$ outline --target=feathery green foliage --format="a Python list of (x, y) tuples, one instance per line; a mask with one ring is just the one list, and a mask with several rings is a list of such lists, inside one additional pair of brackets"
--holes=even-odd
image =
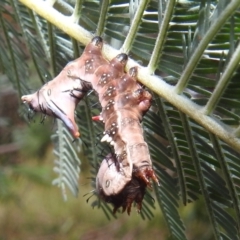
[[(166, 220), (173, 239), (186, 239), (184, 225), (178, 212), (179, 203), (186, 205), (202, 196), (212, 225), (214, 235), (216, 239), (240, 239), (240, 198), (239, 185), (240, 173), (239, 169), (240, 137), (239, 115), (240, 111), (240, 87), (239, 76), (240, 45), (238, 41), (240, 33), (240, 2), (236, 0), (207, 0), (203, 1), (171, 0), (166, 1), (158, 0), (114, 0), (110, 1), (84, 0), (73, 1), (63, 0), (54, 1), (4, 0), (0, 4), (0, 64), (0, 69), (6, 73), (21, 96), (30, 89), (27, 72), (27, 66), (23, 60), (28, 52), (33, 61), (41, 83), (51, 79), (50, 71), (55, 76), (67, 62), (79, 56), (83, 48), (91, 39), (94, 34), (101, 35), (108, 44), (103, 49), (105, 57), (110, 59), (120, 52), (130, 53), (132, 59), (128, 61), (127, 69), (138, 64), (139, 68), (138, 79), (154, 93), (154, 102), (143, 123), (153, 162), (161, 183), (161, 187), (153, 186), (156, 198)], [(107, 152), (106, 146), (99, 145), (98, 133), (102, 131), (102, 126), (91, 121), (92, 114), (97, 114), (97, 110), (90, 107), (96, 99), (92, 93), (77, 110), (77, 114), (83, 142), (86, 143), (86, 153), (92, 168), (93, 178), (96, 174), (99, 162), (102, 158), (101, 149)], [(59, 129), (57, 139), (59, 147), (56, 151), (59, 158), (56, 165), (59, 176), (56, 181), (62, 186), (66, 185), (76, 194), (79, 169), (79, 161), (66, 131)], [(150, 217), (153, 212), (151, 198), (146, 198), (143, 208), (144, 217)], [(92, 206), (100, 206), (108, 216), (110, 211), (110, 207), (95, 200)], [(23, 51), (17, 46), (21, 43), (29, 50)], [(21, 29), (15, 24), (19, 22)], [(141, 66), (137, 63), (141, 61)]]

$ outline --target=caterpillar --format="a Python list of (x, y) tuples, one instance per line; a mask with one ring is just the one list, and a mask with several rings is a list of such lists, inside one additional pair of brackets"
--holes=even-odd
[(151, 185), (151, 180), (158, 182), (157, 178), (153, 170), (147, 143), (144, 141), (141, 121), (143, 116), (151, 106), (151, 94), (142, 87), (137, 81), (137, 67), (131, 68), (128, 73), (123, 72), (128, 59), (127, 55), (123, 53), (118, 55), (109, 62), (102, 55), (103, 40), (99, 37), (94, 37), (91, 42), (87, 45), (81, 57), (67, 64), (65, 68), (51, 81), (47, 83), (39, 90), (36, 93), (28, 95), (22, 97), (22, 101), (27, 103), (32, 110), (61, 119), (65, 124), (75, 139), (80, 136), (77, 125), (74, 119), (74, 112), (77, 105), (87, 92), (92, 89), (97, 92), (102, 109), (99, 118), (104, 124), (104, 137), (100, 140), (108, 142), (114, 147), (114, 155), (109, 155), (103, 160), (98, 172), (96, 182), (96, 191), (103, 200), (110, 202), (114, 205), (114, 212), (121, 207), (129, 213), (130, 213), (132, 201), (136, 202), (140, 211), (145, 188)]

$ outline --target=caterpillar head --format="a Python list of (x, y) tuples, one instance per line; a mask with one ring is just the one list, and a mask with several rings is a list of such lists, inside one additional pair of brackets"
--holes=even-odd
[(102, 162), (99, 169), (96, 180), (96, 187), (97, 191), (101, 197), (102, 194), (106, 196), (114, 195), (118, 194), (131, 179), (130, 177), (127, 177), (117, 164), (118, 164), (116, 159), (114, 158), (112, 154), (108, 154), (107, 156)]
[(78, 138), (80, 135), (77, 124), (76, 124), (74, 116), (75, 109), (82, 95), (80, 95), (78, 91), (74, 90), (74, 82), (72, 79), (66, 78), (64, 72), (61, 72), (57, 77), (50, 81), (46, 84), (40, 89), (36, 92), (32, 94), (23, 96), (21, 98), (23, 102), (28, 104), (30, 109), (36, 112), (40, 112), (46, 115), (55, 117), (62, 120), (71, 133), (74, 138)]
[(118, 209), (122, 207), (122, 211), (123, 213), (126, 209), (128, 214), (130, 214), (132, 202), (136, 202), (138, 211), (142, 210), (141, 209), (141, 205), (145, 192), (147, 185), (141, 178), (136, 177), (132, 174), (131, 178), (126, 178), (117, 165), (117, 161), (112, 154), (109, 154), (102, 162), (97, 175), (96, 182), (96, 190), (99, 196), (105, 201), (114, 205), (113, 213), (115, 214)]
[(92, 87), (90, 80), (96, 69), (101, 65), (108, 62), (103, 58), (101, 50), (103, 45), (103, 41), (101, 37), (94, 37), (90, 43), (86, 47), (81, 57), (67, 64), (63, 70), (51, 81), (47, 83), (40, 89), (36, 92), (32, 94), (28, 95), (22, 96), (22, 101), (28, 104), (30, 109), (34, 110), (36, 112), (40, 112), (46, 115), (52, 116), (62, 120), (71, 133), (74, 138), (78, 138), (80, 134), (78, 130), (78, 127), (75, 121), (74, 116), (75, 109), (79, 101), (83, 98), (87, 91), (91, 89)]

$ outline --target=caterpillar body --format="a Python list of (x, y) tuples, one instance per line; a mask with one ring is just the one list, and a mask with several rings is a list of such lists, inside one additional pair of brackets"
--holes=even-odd
[(141, 123), (142, 118), (145, 113), (151, 106), (151, 94), (142, 87), (137, 81), (137, 67), (131, 68), (127, 74), (124, 71), (128, 56), (123, 53), (118, 55), (109, 62), (102, 55), (103, 40), (99, 37), (95, 37), (86, 47), (81, 57), (67, 64), (65, 68), (51, 81), (46, 84), (34, 94), (23, 96), (22, 101), (28, 103), (31, 109), (61, 119), (65, 124), (75, 139), (80, 136), (77, 125), (74, 119), (74, 113), (76, 106), (89, 90), (93, 89), (97, 92), (102, 109), (99, 119), (104, 123), (105, 128), (104, 135), (101, 140), (108, 142), (114, 147), (114, 154), (108, 156), (103, 160), (98, 172), (96, 182), (96, 191), (102, 199), (114, 205), (114, 213), (120, 206), (130, 214), (132, 202), (136, 201), (139, 211), (146, 187), (150, 185), (150, 180), (158, 181), (153, 169), (147, 143), (144, 141)]

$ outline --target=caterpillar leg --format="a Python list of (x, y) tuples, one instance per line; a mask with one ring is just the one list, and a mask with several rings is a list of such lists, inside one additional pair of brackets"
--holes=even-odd
[(140, 179), (145, 182), (145, 184), (151, 188), (151, 180), (153, 180), (155, 182), (159, 185), (159, 182), (157, 177), (153, 169), (151, 168), (143, 168), (141, 169), (137, 169), (133, 170), (133, 172), (134, 176)]

